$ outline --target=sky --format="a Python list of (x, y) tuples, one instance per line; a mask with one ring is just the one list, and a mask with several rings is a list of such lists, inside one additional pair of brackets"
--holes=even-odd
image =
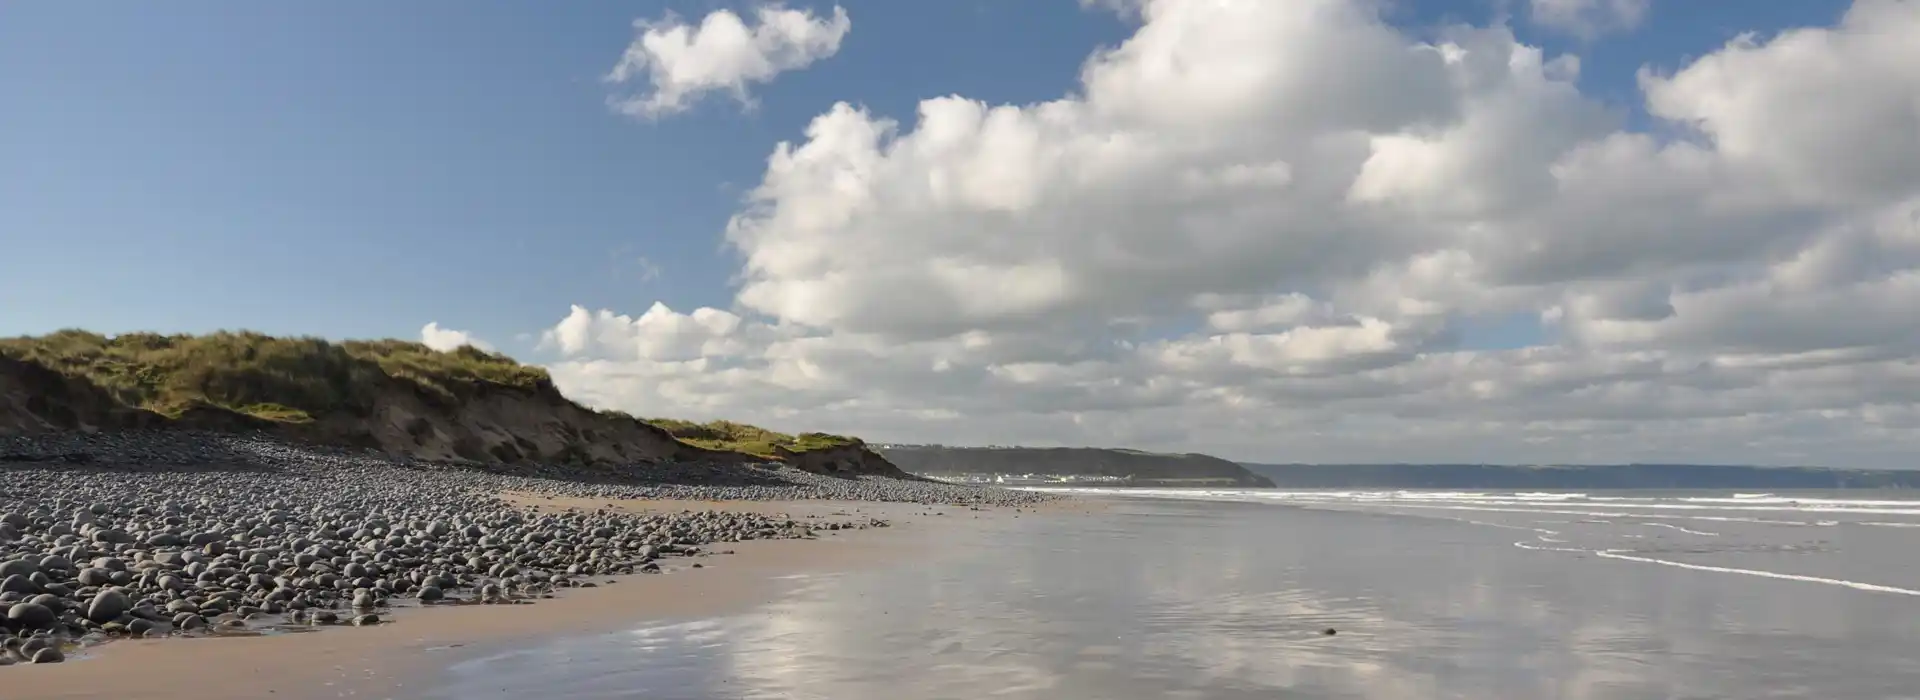
[(245, 3), (0, 4), (0, 333), (240, 330), (334, 338), (406, 337), (444, 348), (471, 342), (547, 368), (570, 397), (642, 415), (745, 420), (781, 429), (847, 432), (882, 442), (1120, 446), (1203, 452), (1249, 461), (1721, 462), (1919, 467), (1920, 417), (1920, 0), (1033, 0), (547, 3), (465, 0)]

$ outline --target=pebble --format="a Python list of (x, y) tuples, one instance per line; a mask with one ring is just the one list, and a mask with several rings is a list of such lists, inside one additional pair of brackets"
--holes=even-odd
[(12, 605), (9, 609), (7, 615), (7, 626), (11, 628), (34, 631), (51, 629), (58, 622), (58, 618), (54, 611), (43, 605), (32, 602), (23, 602)]
[(116, 636), (195, 636), (257, 624), (338, 624), (346, 610), (353, 625), (386, 624), (379, 609), (435, 601), (522, 604), (611, 575), (661, 572), (660, 558), (703, 554), (704, 545), (748, 540), (810, 538), (817, 532), (887, 526), (873, 518), (795, 520), (779, 515), (709, 511), (652, 514), (520, 507), (498, 498), (502, 492), (611, 501), (638, 499), (782, 501), (821, 499), (955, 505), (1028, 505), (1056, 496), (906, 478), (824, 476), (779, 465), (657, 463), (587, 467), (551, 464), (476, 464), (395, 458), (363, 451), (297, 445), (260, 435), (157, 431), (0, 437), (0, 629), (0, 664), (61, 662), (63, 642), (91, 643)]

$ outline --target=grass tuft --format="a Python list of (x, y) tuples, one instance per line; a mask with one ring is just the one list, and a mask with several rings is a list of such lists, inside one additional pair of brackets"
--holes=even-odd
[[(252, 332), (219, 332), (203, 335), (124, 334), (110, 337), (81, 330), (64, 330), (42, 336), (0, 338), (0, 354), (37, 364), (101, 387), (121, 403), (176, 417), (201, 407), (216, 407), (284, 424), (304, 424), (335, 415), (368, 416), (379, 391), (397, 381), (411, 384), (426, 395), (451, 403), (492, 386), (532, 391), (553, 391), (550, 375), (542, 368), (524, 365), (504, 355), (467, 347), (441, 352), (416, 342), (384, 340), (334, 342), (312, 337), (280, 338)], [(776, 457), (776, 447), (797, 453), (858, 443), (852, 438), (821, 433), (786, 434), (728, 420), (700, 423), (671, 419), (647, 419), (681, 441), (704, 448)], [(602, 410), (601, 416), (628, 421), (642, 421), (621, 411)]]
[(278, 422), (299, 423), (335, 413), (365, 414), (383, 378), (409, 382), (429, 394), (452, 400), (488, 384), (534, 390), (551, 382), (544, 369), (523, 365), (505, 356), (468, 347), (442, 353), (418, 343), (392, 340), (332, 342), (316, 338), (278, 338), (250, 332), (219, 332), (200, 336), (132, 333), (111, 337), (80, 330), (64, 330), (42, 336), (0, 339), (0, 352), (100, 386), (123, 403), (175, 416), (199, 406), (214, 406)]
[(791, 435), (746, 424), (722, 420), (700, 423), (676, 419), (654, 418), (645, 421), (665, 430), (683, 442), (708, 449), (737, 451), (760, 456), (771, 457), (776, 455), (776, 446), (795, 453), (858, 444), (857, 440), (848, 437), (814, 432)]

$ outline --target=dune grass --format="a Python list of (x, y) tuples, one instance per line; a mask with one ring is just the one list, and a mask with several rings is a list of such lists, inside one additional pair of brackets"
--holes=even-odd
[[(543, 368), (522, 364), (504, 355), (467, 347), (441, 352), (412, 341), (388, 340), (332, 342), (312, 337), (283, 338), (250, 332), (219, 332), (203, 335), (124, 334), (110, 337), (81, 330), (64, 330), (41, 336), (0, 338), (0, 354), (37, 364), (103, 388), (119, 402), (174, 417), (199, 407), (216, 407), (279, 423), (302, 424), (330, 415), (368, 416), (378, 391), (395, 380), (411, 383), (428, 395), (452, 402), (490, 385), (531, 391), (552, 390), (551, 378)], [(644, 422), (663, 428), (682, 442), (705, 448), (776, 457), (776, 446), (794, 452), (855, 444), (855, 439), (821, 433), (791, 435), (731, 421), (700, 423), (671, 419), (641, 419), (616, 411), (600, 411), (608, 417)]]
[(299, 423), (337, 412), (360, 414), (369, 409), (382, 378), (410, 382), (429, 394), (453, 400), (482, 385), (492, 384), (532, 390), (551, 382), (544, 369), (523, 365), (505, 356), (468, 347), (442, 353), (418, 343), (392, 340), (332, 342), (316, 338), (279, 338), (251, 332), (220, 332), (199, 336), (134, 333), (111, 337), (80, 330), (64, 330), (42, 336), (0, 339), (0, 354), (35, 363), (101, 387), (122, 403), (173, 416), (199, 406), (214, 406), (277, 422)]
[(857, 444), (855, 439), (843, 436), (813, 432), (792, 435), (745, 424), (722, 420), (700, 423), (676, 419), (652, 418), (644, 421), (665, 430), (683, 442), (708, 449), (736, 451), (761, 456), (776, 456), (776, 446), (791, 452), (801, 452)]

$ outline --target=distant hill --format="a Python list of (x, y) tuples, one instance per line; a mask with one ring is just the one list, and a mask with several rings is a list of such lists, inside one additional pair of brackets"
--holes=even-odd
[(1845, 488), (1920, 488), (1920, 471), (1832, 469), (1828, 468), (1682, 464), (1548, 465), (1531, 466), (1462, 464), (1247, 464), (1243, 466), (1269, 478), (1280, 488), (1378, 489), (1383, 488), (1557, 490), (1661, 489), (1753, 489), (1776, 490)]
[(1225, 485), (1248, 487), (1270, 487), (1273, 483), (1233, 462), (1202, 454), (1167, 454), (1121, 449), (1093, 448), (955, 447), (932, 445), (881, 445), (873, 448), (889, 461), (908, 472), (928, 475), (987, 474), (1094, 475), (1131, 478), (1134, 485), (1192, 486)]

